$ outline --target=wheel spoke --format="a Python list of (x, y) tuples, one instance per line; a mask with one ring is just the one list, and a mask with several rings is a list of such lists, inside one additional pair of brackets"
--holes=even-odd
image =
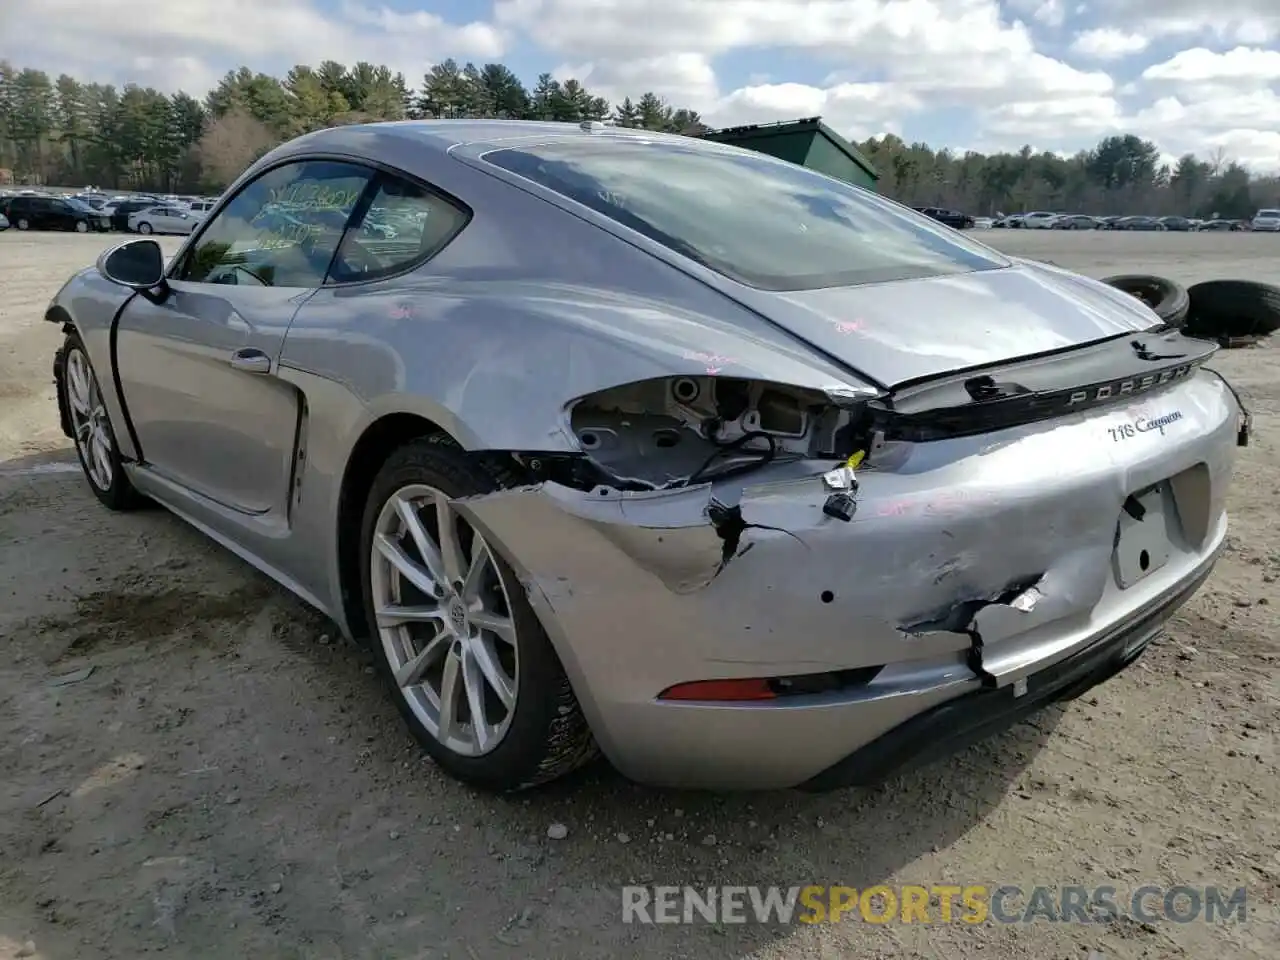
[(473, 555), (460, 592), (463, 601), (469, 604), (479, 600), (484, 573), (489, 564), (489, 555), (487, 550), (477, 541), (473, 548)]
[(73, 408), (82, 414), (87, 415), (89, 408), (89, 401), (84, 362), (80, 354), (76, 352), (71, 354), (71, 361), (67, 366), (69, 395)]
[(509, 710), (515, 705), (515, 691), (513, 683), (504, 670), (489, 639), (482, 635), (471, 641), (470, 648), (470, 655), (479, 669), (488, 685), (494, 692), (503, 706)]
[(442, 627), (420, 652), (413, 656), (402, 666), (395, 671), (396, 682), (402, 688), (418, 684), (428, 669), (448, 652), (449, 642), (448, 634)]
[(469, 614), (469, 620), (473, 626), (491, 632), (507, 643), (514, 645), (516, 641), (515, 627), (511, 618), (482, 609), (474, 611)]
[(109, 456), (109, 449), (101, 430), (93, 430), (91, 443), (94, 459), (98, 465), (101, 472), (100, 482), (103, 488), (110, 486), (111, 468)]
[(446, 655), (441, 684), (439, 699), (439, 716), (437, 734), (438, 740), (446, 741), (452, 738), (457, 711), (459, 688), (459, 658), (451, 649)]
[(429, 607), (425, 606), (400, 606), (395, 604), (379, 608), (376, 615), (378, 626), (383, 627), (392, 627), (410, 623), (442, 621), (447, 613), (438, 606)]
[(469, 709), (472, 730), (478, 747), (482, 750), (486, 748), (491, 733), (485, 712), (483, 688), (486, 680), (476, 659), (470, 652), (464, 652), (461, 658), (462, 676)]
[(407, 555), (397, 542), (385, 534), (380, 533), (375, 536), (375, 545), (380, 554), (386, 559), (401, 576), (417, 589), (428, 596), (435, 596), (439, 588), (428, 570), (418, 564)]
[(445, 574), (451, 584), (461, 581), (467, 568), (457, 536), (456, 514), (449, 502), (449, 497), (444, 493), (437, 491), (434, 498), (441, 557)]
[(407, 498), (396, 497), (396, 510), (421, 557), (424, 565), (438, 588), (431, 593), (438, 598), (443, 597), (451, 581), (441, 558), (440, 551), (424, 526), (417, 507)]

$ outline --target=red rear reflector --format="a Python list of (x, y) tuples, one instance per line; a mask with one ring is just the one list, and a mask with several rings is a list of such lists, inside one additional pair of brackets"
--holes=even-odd
[(659, 700), (700, 701), (733, 702), (769, 700), (777, 697), (766, 679), (726, 679), (701, 681), (678, 684), (669, 688), (659, 696)]

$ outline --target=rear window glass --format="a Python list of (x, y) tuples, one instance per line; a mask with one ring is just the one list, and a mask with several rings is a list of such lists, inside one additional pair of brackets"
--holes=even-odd
[(615, 137), (593, 138), (487, 151), (483, 160), (540, 184), (743, 284), (769, 290), (796, 290), (965, 273), (1009, 265), (1001, 255), (935, 221), (865, 190), (783, 161), (694, 143), (688, 145)]

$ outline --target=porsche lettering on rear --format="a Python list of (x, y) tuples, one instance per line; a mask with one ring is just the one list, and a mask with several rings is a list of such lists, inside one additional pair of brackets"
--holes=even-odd
[(1083, 403), (1099, 402), (1122, 396), (1142, 393), (1157, 387), (1185, 377), (1193, 370), (1195, 365), (1185, 364), (1154, 374), (1129, 378), (1091, 387), (1073, 392), (1068, 400), (1068, 406), (1073, 406)]

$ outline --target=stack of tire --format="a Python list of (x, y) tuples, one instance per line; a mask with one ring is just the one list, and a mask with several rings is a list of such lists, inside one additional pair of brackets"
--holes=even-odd
[(1128, 293), (1143, 301), (1170, 326), (1184, 329), (1188, 335), (1217, 341), (1226, 346), (1240, 345), (1274, 333), (1280, 326), (1280, 287), (1254, 281), (1225, 279), (1208, 281), (1185, 287), (1170, 279), (1151, 275), (1121, 275), (1105, 278), (1102, 282)]

